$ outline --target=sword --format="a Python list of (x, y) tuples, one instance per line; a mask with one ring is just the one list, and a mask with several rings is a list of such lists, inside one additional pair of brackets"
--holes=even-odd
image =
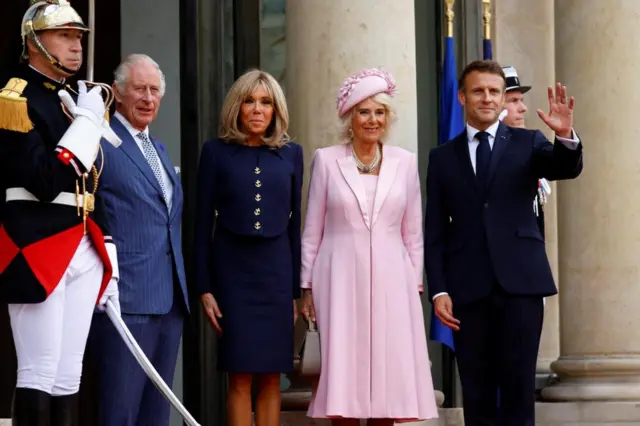
[(91, 82), (94, 80), (94, 69), (95, 47), (95, 0), (89, 0), (88, 7), (88, 26), (90, 30), (88, 36), (87, 68), (87, 80)]
[(106, 304), (106, 312), (119, 334), (137, 361), (149, 378), (163, 395), (179, 413), (188, 426), (200, 426), (187, 410), (165, 382), (151, 363), (137, 343), (124, 322), (117, 312), (111, 300), (108, 300)]
[[(88, 36), (87, 63), (87, 74), (85, 82), (88, 88), (98, 85), (102, 88), (106, 96), (105, 105), (107, 112), (116, 98), (110, 85), (104, 83), (94, 82), (95, 52), (95, 0), (88, 0), (88, 24), (89, 32)], [(103, 134), (103, 138), (117, 148), (122, 142), (109, 126), (108, 123), (105, 127), (105, 134)]]

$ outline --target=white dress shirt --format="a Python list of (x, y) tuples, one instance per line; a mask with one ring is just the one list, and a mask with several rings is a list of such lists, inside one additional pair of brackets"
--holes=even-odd
[[(143, 155), (145, 155), (141, 140), (136, 136), (140, 133), (143, 133), (149, 136), (149, 131), (148, 127), (141, 131), (133, 127), (130, 123), (123, 115), (116, 111), (114, 117), (118, 119), (132, 136), (133, 139), (138, 147), (141, 151)], [(171, 202), (173, 195), (173, 186), (167, 170), (165, 169), (164, 165), (160, 159), (159, 152), (158, 157), (161, 162), (162, 167), (160, 168), (163, 181), (169, 203)], [(168, 206), (170, 210), (171, 206)]]
[[(475, 174), (476, 168), (476, 151), (480, 141), (475, 136), (479, 131), (467, 123), (466, 128), (469, 152), (472, 166)], [(580, 141), (572, 128), (572, 138), (570, 139), (560, 137), (556, 135), (556, 138), (568, 148), (575, 151), (579, 145)], [(495, 138), (500, 122), (498, 121), (485, 130), (489, 135), (489, 141), (490, 149), (493, 149)], [(442, 295), (449, 294), (444, 291), (433, 296), (433, 300)]]

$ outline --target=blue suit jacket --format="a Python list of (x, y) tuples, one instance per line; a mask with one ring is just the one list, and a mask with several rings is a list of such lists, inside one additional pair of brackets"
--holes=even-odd
[(455, 304), (460, 305), (478, 300), (489, 295), (496, 281), (510, 294), (548, 296), (557, 292), (546, 254), (544, 241), (537, 224), (532, 202), (537, 191), (538, 179), (544, 177), (550, 180), (572, 179), (582, 172), (582, 143), (573, 151), (557, 140), (553, 145), (540, 131), (512, 128), (500, 123), (494, 140), (487, 187), (479, 188), (470, 159), (466, 129), (453, 140), (434, 149), (430, 152), (427, 180), (427, 191), (425, 261), (430, 299), (440, 292), (448, 292)]
[[(175, 296), (183, 299), (188, 310), (186, 282), (181, 243), (181, 220), (183, 205), (183, 194), (180, 182), (163, 145), (151, 136), (157, 152), (173, 184), (172, 209), (169, 213), (158, 182), (142, 152), (131, 135), (120, 121), (114, 117), (111, 121), (111, 127), (123, 141), (118, 149), (103, 141), (102, 145), (105, 163), (98, 191), (105, 206), (111, 233), (117, 248), (120, 277), (119, 286), (121, 310), (125, 314), (166, 314), (171, 310)], [(179, 286), (183, 294), (175, 295), (173, 290)], [(174, 276), (178, 278), (178, 286), (174, 286)]]

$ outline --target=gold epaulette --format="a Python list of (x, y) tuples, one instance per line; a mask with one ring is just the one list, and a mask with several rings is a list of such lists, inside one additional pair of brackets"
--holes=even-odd
[(26, 133), (33, 129), (33, 124), (29, 118), (27, 106), (27, 99), (21, 95), (28, 84), (25, 80), (17, 78), (11, 78), (7, 84), (0, 92), (0, 129), (4, 129), (17, 132)]

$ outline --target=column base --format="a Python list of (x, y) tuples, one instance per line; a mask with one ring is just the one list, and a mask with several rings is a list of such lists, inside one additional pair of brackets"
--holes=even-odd
[(582, 402), (544, 403), (538, 402), (536, 405), (536, 426), (636, 426), (640, 424), (640, 407), (637, 403), (631, 402)]
[(553, 385), (557, 380), (557, 376), (552, 373), (537, 373), (535, 382), (536, 386), (536, 391), (539, 392), (548, 387)]
[(557, 377), (551, 368), (551, 364), (555, 361), (555, 359), (539, 358), (536, 367), (536, 392), (539, 393), (543, 389), (551, 385), (557, 378)]
[(553, 372), (550, 365), (558, 359), (557, 357), (555, 358), (539, 358), (536, 365), (536, 373), (539, 374), (546, 374), (550, 375), (554, 373)]
[(552, 364), (552, 370), (558, 374), (558, 380), (542, 390), (541, 394), (543, 399), (547, 401), (640, 401), (640, 358), (630, 357), (617, 357), (613, 356), (609, 358), (562, 358)]

